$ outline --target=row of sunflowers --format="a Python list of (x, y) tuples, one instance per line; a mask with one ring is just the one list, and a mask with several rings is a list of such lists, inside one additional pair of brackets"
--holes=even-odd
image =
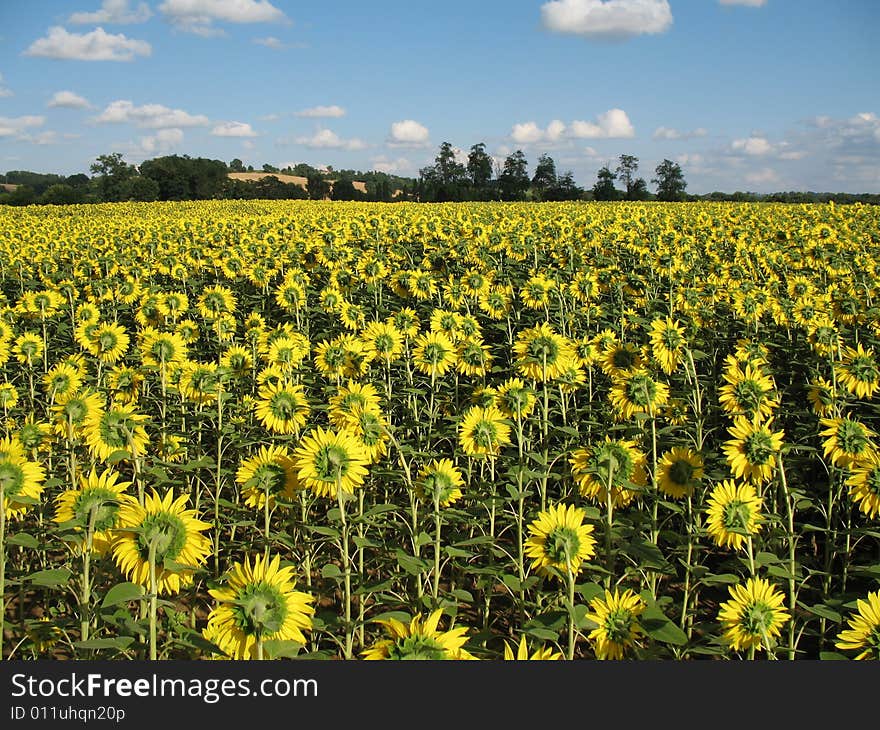
[(878, 395), (880, 391), (879, 214), (869, 206), (739, 204), (390, 204), (240, 201), (0, 209), (0, 636), (3, 658), (112, 659), (570, 659), (876, 658), (880, 655)]

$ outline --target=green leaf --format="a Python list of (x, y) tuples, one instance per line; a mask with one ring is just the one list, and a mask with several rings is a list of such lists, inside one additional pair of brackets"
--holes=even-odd
[(287, 640), (269, 640), (263, 642), (263, 648), (269, 659), (290, 658), (297, 657), (303, 645), (293, 641)]
[(144, 598), (145, 594), (143, 587), (129, 582), (125, 582), (114, 585), (106, 594), (100, 606), (104, 608)]
[(685, 645), (688, 641), (685, 633), (675, 624), (656, 606), (648, 606), (639, 617), (639, 621), (647, 634), (657, 641), (678, 646)]
[(819, 660), (850, 660), (847, 656), (837, 652), (823, 651), (819, 653)]
[(130, 452), (124, 449), (120, 449), (114, 451), (107, 457), (106, 462), (110, 464), (115, 464), (119, 462), (130, 458), (131, 456)]
[(30, 581), (35, 585), (52, 588), (61, 586), (67, 584), (72, 574), (71, 571), (65, 568), (38, 571), (25, 578)]
[(37, 540), (31, 535), (27, 533), (18, 533), (7, 538), (7, 544), (20, 546), (25, 548), (34, 549), (38, 548), (39, 544)]
[(419, 575), (428, 568), (428, 563), (421, 559), (408, 554), (397, 548), (396, 553), (397, 561), (401, 568), (411, 575)]
[(736, 575), (732, 574), (710, 574), (705, 575), (702, 579), (702, 582), (710, 585), (715, 584), (736, 584), (740, 582), (740, 578)]
[(74, 646), (79, 649), (90, 649), (94, 650), (101, 649), (116, 649), (123, 650), (129, 646), (135, 639), (129, 636), (123, 636), (114, 638), (104, 638), (90, 639), (85, 641), (75, 642)]
[(342, 572), (338, 566), (334, 564), (330, 563), (323, 566), (321, 572), (322, 578), (336, 579), (342, 577)]
[(823, 604), (816, 604), (812, 606), (804, 606), (808, 611), (818, 616), (832, 621), (839, 624), (842, 620), (842, 615)]

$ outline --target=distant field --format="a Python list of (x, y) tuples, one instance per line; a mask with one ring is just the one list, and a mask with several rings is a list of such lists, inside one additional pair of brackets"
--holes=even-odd
[[(302, 176), (296, 176), (277, 173), (253, 172), (248, 172), (244, 173), (228, 173), (228, 178), (247, 181), (256, 181), (268, 176), (275, 177), (284, 183), (300, 185), (304, 190), (307, 186), (307, 178)], [(360, 181), (352, 181), (355, 189), (366, 194), (367, 191), (365, 182)]]

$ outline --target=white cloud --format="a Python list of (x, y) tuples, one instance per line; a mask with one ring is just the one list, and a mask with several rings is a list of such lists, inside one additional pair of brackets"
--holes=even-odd
[(762, 156), (770, 154), (774, 148), (766, 138), (754, 135), (744, 139), (737, 139), (732, 142), (731, 149), (736, 152), (742, 152), (751, 156)]
[(373, 170), (390, 174), (400, 174), (413, 171), (413, 166), (410, 160), (404, 157), (400, 157), (395, 159), (390, 159), (384, 156), (376, 157), (371, 160)]
[(135, 24), (145, 22), (152, 16), (152, 12), (147, 4), (141, 1), (136, 8), (129, 8), (129, 0), (103, 0), (100, 10), (93, 12), (77, 12), (72, 14), (67, 21), (73, 24)]
[(628, 116), (624, 110), (615, 108), (598, 115), (596, 123), (576, 120), (571, 123), (570, 133), (572, 137), (584, 139), (605, 138), (631, 138), (635, 136), (635, 131)]
[(751, 184), (761, 185), (779, 182), (779, 176), (776, 171), (768, 167), (758, 170), (745, 175), (745, 180)]
[(553, 0), (541, 6), (541, 13), (544, 26), (550, 31), (580, 35), (589, 38), (620, 39), (642, 34), (653, 34), (665, 32), (671, 26), (673, 19), (668, 0)]
[(273, 122), (278, 120), (282, 117), (278, 114), (274, 113), (258, 117), (259, 120), (265, 122)]
[(27, 133), (17, 136), (16, 140), (37, 145), (49, 145), (57, 143), (58, 139), (58, 132), (51, 130), (50, 130), (37, 134), (31, 134)]
[(42, 126), (45, 122), (45, 117), (41, 116), (30, 116), (10, 117), (0, 117), (0, 137), (10, 136), (22, 133), (22, 130), (29, 128)]
[(0, 98), (9, 97), (13, 96), (13, 92), (9, 89), (3, 86), (3, 77), (0, 73)]
[(164, 154), (179, 146), (183, 142), (184, 134), (182, 129), (176, 128), (169, 128), (165, 129), (160, 129), (153, 135), (139, 138), (139, 146), (141, 151), (148, 154), (159, 155)]
[(90, 103), (83, 97), (71, 91), (64, 91), (56, 92), (46, 105), (50, 108), (61, 108), (84, 109), (92, 108)]
[(539, 142), (544, 139), (545, 133), (534, 121), (524, 123), (514, 124), (510, 136), (512, 140), (518, 144), (531, 144)]
[(356, 138), (348, 140), (342, 139), (334, 131), (327, 129), (320, 129), (315, 134), (310, 137), (300, 137), (296, 138), (296, 143), (315, 149), (327, 148), (336, 149), (356, 150), (363, 149), (367, 146), (365, 142)]
[(212, 27), (215, 21), (243, 24), (252, 23), (274, 23), (289, 22), (287, 16), (279, 9), (266, 0), (165, 0), (158, 8), (168, 19), (176, 29), (205, 36), (222, 34), (223, 31)]
[(699, 166), (703, 164), (704, 160), (703, 154), (695, 153), (684, 153), (676, 157), (676, 161), (681, 165), (688, 165)]
[(222, 137), (254, 137), (258, 136), (249, 123), (233, 122), (225, 122), (216, 125), (211, 131), (211, 135)]
[(130, 100), (118, 100), (110, 103), (105, 109), (94, 121), (100, 123), (133, 123), (140, 127), (155, 128), (165, 128), (199, 126), (207, 125), (209, 121), (205, 115), (192, 115), (185, 111), (178, 109), (171, 109), (159, 104), (149, 104), (137, 107)]
[(766, 0), (719, 0), (721, 5), (734, 6), (761, 7), (766, 4)]
[(282, 50), (288, 47), (281, 40), (273, 36), (267, 36), (269, 37), (255, 38), (252, 41), (256, 44), (264, 46), (274, 50)]
[(689, 131), (681, 131), (673, 128), (669, 128), (661, 126), (656, 129), (652, 136), (653, 140), (684, 140), (699, 137), (704, 137), (708, 134), (707, 130), (703, 128), (699, 128)]
[(425, 147), (429, 145), (429, 129), (415, 120), (408, 119), (392, 123), (390, 130), (390, 135), (387, 142), (389, 147), (409, 147), (414, 148)]
[(342, 106), (335, 105), (324, 106), (320, 105), (314, 107), (308, 108), (294, 113), (294, 116), (309, 118), (337, 118), (345, 116), (346, 111)]
[(49, 28), (47, 36), (36, 40), (24, 51), (24, 55), (69, 60), (98, 61), (132, 61), (137, 56), (149, 56), (152, 51), (151, 45), (145, 41), (127, 38), (124, 34), (108, 34), (100, 27), (88, 33), (83, 34), (71, 33), (59, 25)]
[(587, 156), (591, 158), (595, 158), (599, 156), (597, 151), (593, 146), (588, 146), (584, 148), (584, 152)]

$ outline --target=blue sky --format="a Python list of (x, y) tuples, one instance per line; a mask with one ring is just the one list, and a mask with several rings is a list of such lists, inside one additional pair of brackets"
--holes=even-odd
[(281, 166), (303, 162), (416, 176), (445, 140), (463, 151), (480, 141), (499, 159), (522, 148), (532, 169), (541, 153), (552, 155), (559, 171), (572, 170), (581, 186), (592, 186), (598, 169), (623, 154), (637, 155), (645, 179), (665, 157), (680, 162), (691, 192), (792, 190), (880, 192), (879, 0), (447, 0), (441, 4), (397, 0), (313, 2), (270, 0), (0, 0), (0, 171), (21, 169), (68, 174), (85, 171), (98, 155), (121, 151), (130, 163), (174, 153)]

